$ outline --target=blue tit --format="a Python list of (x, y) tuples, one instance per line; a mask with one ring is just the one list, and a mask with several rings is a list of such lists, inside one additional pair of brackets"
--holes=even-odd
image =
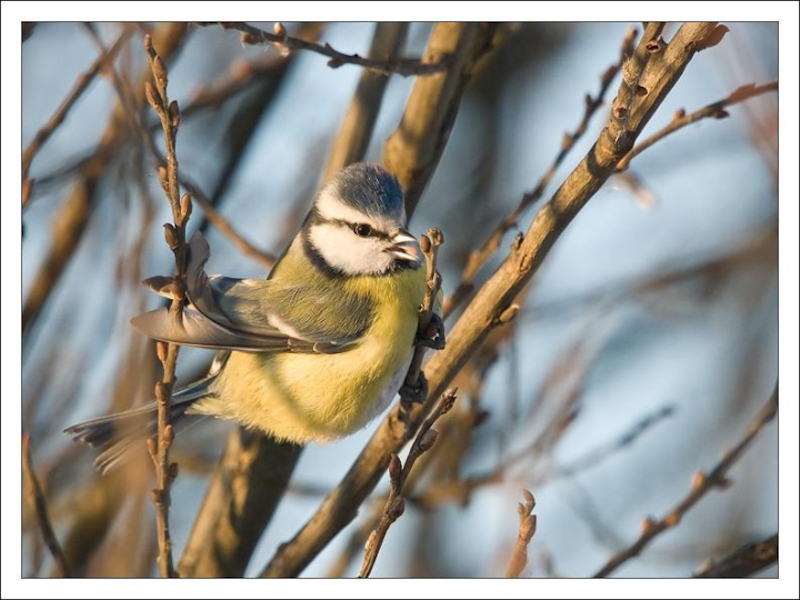
[[(189, 302), (179, 319), (165, 307), (134, 317), (132, 326), (154, 339), (185, 345), (221, 349), (208, 376), (173, 393), (171, 417), (178, 433), (194, 414), (232, 419), (281, 441), (299, 443), (332, 441), (361, 429), (385, 409), (401, 387), (410, 363), (418, 326), (418, 310), (426, 290), (426, 272), (418, 241), (407, 231), (403, 192), (396, 178), (375, 164), (357, 163), (342, 170), (320, 190), (300, 230), (266, 279), (237, 279), (206, 275), (203, 267), (210, 254), (206, 240), (198, 232), (190, 239), (186, 289)], [(155, 431), (157, 405), (153, 402), (143, 407), (72, 426), (65, 431), (79, 440), (104, 449), (94, 463), (103, 473), (114, 467), (142, 437)], [(120, 438), (123, 425), (136, 419), (145, 419), (146, 429)]]

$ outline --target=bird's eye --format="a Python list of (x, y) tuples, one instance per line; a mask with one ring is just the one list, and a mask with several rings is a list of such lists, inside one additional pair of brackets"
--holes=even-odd
[(366, 224), (356, 224), (353, 229), (356, 234), (360, 237), (368, 237), (372, 233), (372, 229), (370, 225)]

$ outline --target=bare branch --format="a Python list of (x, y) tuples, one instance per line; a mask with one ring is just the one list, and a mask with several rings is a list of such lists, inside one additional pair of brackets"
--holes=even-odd
[(400, 123), (386, 141), (383, 153), (383, 163), (388, 170), (397, 176), (404, 190), (407, 213), (412, 214), (441, 156), (456, 118), (461, 96), (477, 62), (489, 49), (496, 26), (481, 26), (476, 23), (437, 23), (434, 27), (423, 59), (425, 63), (435, 63), (443, 61), (447, 56), (452, 56), (452, 63), (447, 71), (416, 80)]
[[(421, 306), (418, 329), (418, 339), (431, 339), (436, 335), (443, 335), (443, 332), (430, 331), (437, 300), (442, 284), (442, 279), (437, 269), (438, 248), (444, 243), (443, 233), (438, 229), (433, 228), (428, 230), (428, 235), (421, 235), (421, 249), (426, 258), (427, 278), (426, 292)], [(424, 358), (426, 348), (424, 344), (417, 343), (412, 358), (405, 381), (406, 386), (413, 388), (419, 384), (422, 371), (422, 362)], [(440, 341), (444, 346), (443, 337)], [(404, 398), (409, 404), (410, 399)], [(410, 407), (406, 404), (407, 411)]]
[(706, 118), (723, 119), (730, 116), (725, 108), (771, 91), (778, 91), (778, 80), (762, 85), (748, 84), (739, 87), (727, 97), (688, 114), (682, 109), (675, 113), (670, 124), (647, 138), (633, 148), (620, 162), (617, 167), (618, 172), (628, 169), (631, 160), (664, 138), (682, 128)]
[(552, 475), (550, 479), (554, 479), (562, 477), (571, 477), (596, 466), (614, 454), (630, 446), (644, 433), (659, 422), (673, 415), (675, 411), (674, 405), (667, 405), (655, 412), (647, 415), (636, 423), (620, 437), (613, 441), (586, 453), (584, 457), (577, 459), (571, 464), (561, 468)]
[(665, 24), (661, 22), (650, 22), (646, 25), (641, 44), (640, 42), (631, 56), (623, 56), (622, 67), (622, 81), (618, 93), (611, 106), (611, 121), (622, 131), (627, 129), (633, 105), (637, 96), (647, 95), (649, 91), (646, 86), (639, 85), (644, 72), (651, 58), (662, 50), (664, 46), (663, 40), (660, 36)]
[(677, 526), (688, 511), (712, 489), (727, 489), (732, 483), (727, 477), (727, 473), (747, 449), (766, 424), (772, 420), (778, 411), (778, 388), (777, 381), (772, 395), (759, 412), (755, 420), (751, 423), (742, 439), (725, 453), (719, 463), (707, 474), (700, 470), (694, 477), (692, 489), (680, 502), (661, 519), (656, 521), (649, 517), (644, 520), (639, 538), (627, 548), (616, 553), (593, 577), (606, 577), (612, 573), (620, 566), (632, 558), (639, 555), (649, 542), (658, 535), (671, 528)]
[(65, 555), (52, 527), (45, 498), (34, 468), (31, 456), (31, 437), (27, 434), (23, 434), (22, 443), (22, 459), (23, 475), (25, 483), (25, 496), (35, 509), (37, 520), (42, 536), (60, 571), (62, 577), (71, 577), (72, 573)]
[(742, 578), (751, 576), (777, 562), (778, 558), (778, 535), (777, 533), (758, 543), (749, 543), (743, 546), (718, 562), (708, 560), (693, 576), (700, 578)]
[(113, 62), (118, 53), (126, 44), (133, 32), (133, 28), (126, 26), (111, 48), (101, 54), (88, 70), (78, 77), (72, 89), (62, 102), (60, 106), (47, 122), (35, 135), (33, 139), (23, 153), (22, 160), (22, 176), (24, 191), (22, 204), (23, 210), (31, 196), (31, 190), (33, 183), (28, 177), (29, 172), (32, 161), (35, 156), (59, 126), (63, 123), (69, 112), (101, 71)]
[(584, 113), (578, 126), (572, 133), (565, 133), (560, 150), (548, 169), (542, 176), (534, 189), (524, 195), (515, 209), (502, 220), (480, 248), (472, 251), (462, 272), (461, 279), (451, 295), (446, 298), (444, 305), (444, 314), (445, 318), (452, 314), (453, 310), (463, 302), (473, 290), (475, 277), (480, 269), (498, 249), (506, 233), (517, 226), (519, 219), (525, 211), (541, 198), (554, 175), (576, 143), (586, 131), (591, 118), (603, 104), (606, 93), (627, 57), (631, 55), (637, 32), (635, 28), (630, 28), (624, 37), (618, 62), (608, 67), (601, 77), (601, 87), (595, 97), (587, 94), (584, 101)]
[[(328, 44), (322, 45), (290, 36), (286, 32), (284, 27), (279, 23), (275, 24), (276, 33), (270, 33), (242, 22), (219, 22), (222, 28), (236, 30), (242, 32), (241, 41), (245, 44), (266, 44), (271, 45), (283, 51), (306, 50), (329, 57), (328, 66), (332, 68), (337, 68), (345, 64), (355, 65), (383, 75), (397, 74), (404, 77), (420, 75), (430, 75), (440, 73), (449, 69), (452, 63), (451, 57), (444, 55), (436, 63), (428, 60), (406, 59), (389, 57), (385, 60), (376, 60), (364, 58), (357, 54), (349, 55), (337, 51)], [(196, 24), (204, 26), (216, 24), (202, 22)]]
[(390, 492), (378, 525), (369, 536), (367, 540), (364, 558), (359, 576), (361, 578), (369, 577), (389, 528), (404, 512), (405, 501), (402, 494), (410, 473), (419, 457), (432, 448), (439, 434), (433, 427), (437, 420), (452, 409), (456, 399), (456, 390), (452, 388), (445, 392), (439, 404), (430, 417), (423, 422), (409, 452), (405, 465), (402, 465), (398, 455), (393, 453), (389, 468), (390, 482)]
[(528, 561), (528, 546), (536, 530), (537, 519), (533, 512), (535, 505), (535, 501), (534, 497), (529, 490), (523, 488), (523, 493), (525, 500), (525, 504), (519, 503), (517, 510), (520, 522), (518, 535), (515, 542), (515, 546), (506, 571), (505, 576), (509, 578), (515, 578), (520, 576)]
[[(176, 293), (172, 300), (170, 311), (177, 316), (183, 308), (188, 251), (185, 234), (192, 207), (190, 194), (180, 196), (176, 147), (177, 132), (180, 122), (180, 110), (176, 101), (170, 102), (167, 94), (168, 74), (166, 64), (154, 48), (151, 38), (147, 35), (144, 41), (155, 85), (145, 82), (145, 96), (161, 121), (167, 155), (167, 167), (159, 169), (160, 182), (170, 204), (174, 225), (168, 223), (164, 225), (166, 241), (175, 256), (176, 274), (174, 280)], [(171, 393), (176, 380), (175, 371), (179, 349), (179, 345), (158, 341), (156, 345), (157, 355), (162, 364), (163, 374), (161, 381), (155, 384), (155, 394), (158, 406), (157, 434), (147, 442), (156, 472), (156, 489), (152, 490), (152, 498), (156, 508), (158, 543), (159, 550), (158, 562), (162, 577), (176, 577), (172, 556), (172, 544), (169, 527), (170, 487), (177, 474), (177, 463), (170, 463), (169, 450), (174, 438), (174, 432), (170, 420)]]
[(180, 577), (242, 577), (252, 554), (264, 530), (276, 509), (304, 447), (295, 444), (277, 442), (269, 437), (239, 428), (230, 436), (219, 465), (213, 475), (178, 567)]

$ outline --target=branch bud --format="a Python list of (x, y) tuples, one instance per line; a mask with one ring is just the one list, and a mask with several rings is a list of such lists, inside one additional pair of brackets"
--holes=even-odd
[(157, 82), (162, 88), (166, 87), (168, 81), (167, 68), (165, 63), (161, 57), (157, 55), (153, 58), (152, 69)]
[(174, 251), (179, 245), (179, 240), (177, 232), (174, 226), (170, 223), (165, 223), (164, 225), (165, 239), (170, 249)]
[(169, 113), (172, 127), (176, 129), (180, 126), (181, 117), (180, 110), (177, 101), (173, 100), (169, 106)]
[(402, 464), (398, 455), (393, 453), (392, 455), (388, 469), (391, 484), (393, 488), (399, 488), (401, 482), (402, 470)]
[(174, 429), (172, 424), (167, 424), (164, 430), (163, 435), (165, 446), (167, 447), (171, 446), (174, 440)]
[(185, 193), (181, 199), (181, 204), (180, 204), (182, 224), (185, 224), (188, 220), (192, 212), (191, 193)]
[(436, 429), (429, 429), (421, 438), (419, 442), (418, 446), (420, 453), (424, 453), (431, 449), (438, 439), (439, 433)]
[(398, 519), (404, 513), (405, 507), (405, 500), (401, 497), (397, 497), (392, 503), (387, 513), (387, 515), (392, 522)]
[(162, 107), (162, 103), (160, 97), (157, 93), (151, 82), (145, 81), (144, 87), (145, 91), (145, 95), (148, 102), (151, 106), (156, 112), (160, 111)]

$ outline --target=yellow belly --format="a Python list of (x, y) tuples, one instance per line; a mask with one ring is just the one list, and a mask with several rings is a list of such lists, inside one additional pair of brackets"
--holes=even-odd
[(380, 306), (363, 341), (352, 348), (336, 354), (277, 353), (273, 354), (233, 352), (213, 387), (216, 397), (202, 401), (197, 407), (198, 411), (236, 420), (270, 434), (277, 439), (304, 443), (310, 441), (326, 441), (347, 435), (363, 427), (374, 417), (382, 395), (397, 371), (407, 364), (410, 358), (417, 325), (417, 308), (424, 294), (425, 276), (421, 270), (404, 272), (392, 282), (387, 281)]

